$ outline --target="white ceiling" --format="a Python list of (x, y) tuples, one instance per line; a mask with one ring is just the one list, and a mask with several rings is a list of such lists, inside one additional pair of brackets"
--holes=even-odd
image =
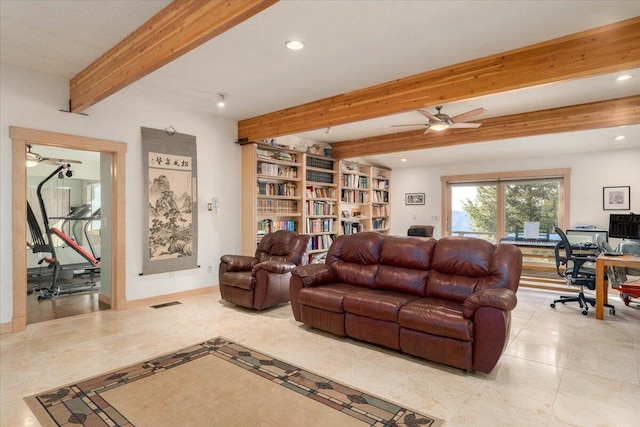
[[(320, 0), (302, 1), (282, 0), (261, 13), (124, 89), (129, 93), (236, 120), (244, 119), (476, 58), (501, 52), (640, 15), (640, 1), (324, 1)], [(166, 5), (169, 1), (14, 1), (0, 0), (0, 61), (67, 78), (72, 77)], [(482, 106), (488, 110), (475, 121), (504, 115), (640, 94), (640, 69), (629, 70), (635, 78), (625, 83), (615, 83), (612, 75), (548, 85), (448, 104), (442, 111), (452, 116)], [(549, 149), (595, 151), (634, 147), (640, 149), (640, 126), (629, 126), (623, 130), (627, 135), (625, 142), (613, 145), (610, 134), (617, 134), (618, 130), (582, 132), (578, 139), (591, 142), (572, 144), (566, 134), (511, 140), (408, 153), (409, 162), (401, 163), (393, 156), (374, 156), (366, 159), (391, 167), (402, 167), (510, 157), (513, 150), (527, 156)], [(388, 117), (335, 127), (328, 134), (322, 129), (298, 135), (304, 138), (330, 142), (399, 131), (390, 124), (422, 123), (419, 113), (409, 112)], [(304, 50), (295, 52), (285, 49), (284, 42), (298, 38), (307, 44)], [(215, 104), (218, 93), (225, 93), (227, 106), (220, 110)]]

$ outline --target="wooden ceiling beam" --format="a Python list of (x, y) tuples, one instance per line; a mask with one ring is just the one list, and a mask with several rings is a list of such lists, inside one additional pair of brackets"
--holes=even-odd
[(640, 66), (640, 16), (631, 19), (506, 52), (450, 66), (339, 95), (240, 121), (238, 125), (239, 139), (257, 140), (350, 123), (450, 102), (503, 92), (538, 85), (626, 70)]
[(155, 15), (144, 24), (71, 79), (70, 84), (71, 112), (80, 112), (215, 37), (239, 24), (277, 2), (277, 0), (207, 0), (175, 0)]
[(529, 136), (612, 127), (627, 125), (640, 124), (640, 95), (616, 99), (531, 112), (481, 120), (482, 126), (476, 129), (451, 129), (439, 132), (434, 131), (427, 134), (422, 130), (403, 132), (334, 143), (332, 145), (332, 156), (338, 158), (348, 158), (457, 145)]

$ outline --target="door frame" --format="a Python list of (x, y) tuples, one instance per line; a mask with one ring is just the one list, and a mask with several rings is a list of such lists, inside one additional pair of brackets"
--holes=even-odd
[(112, 210), (109, 216), (111, 229), (112, 260), (111, 264), (112, 282), (111, 309), (118, 310), (125, 307), (126, 299), (126, 290), (125, 286), (126, 274), (125, 217), (125, 160), (128, 144), (121, 142), (52, 132), (11, 126), (10, 135), (12, 143), (12, 223), (13, 279), (13, 302), (12, 333), (26, 329), (27, 270), (25, 237), (26, 233), (26, 193), (27, 187), (25, 154), (27, 149), (27, 144), (98, 152), (111, 155)]

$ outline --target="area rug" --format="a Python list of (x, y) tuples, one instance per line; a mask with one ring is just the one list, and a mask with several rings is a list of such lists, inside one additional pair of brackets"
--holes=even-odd
[(441, 426), (442, 420), (422, 414), (274, 358), (221, 337), (219, 337), (182, 350), (98, 376), (24, 398), (42, 426), (305, 426)]

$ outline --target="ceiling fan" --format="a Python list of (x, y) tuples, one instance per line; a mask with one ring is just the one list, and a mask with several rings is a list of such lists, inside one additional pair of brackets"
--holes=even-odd
[(32, 147), (30, 144), (27, 144), (26, 163), (26, 167), (32, 167), (36, 166), (41, 163), (54, 164), (54, 165), (65, 164), (81, 164), (82, 162), (78, 160), (74, 160), (57, 158), (44, 157), (37, 153), (31, 151)]
[(428, 123), (397, 125), (392, 125), (392, 127), (411, 126), (425, 126), (427, 127), (424, 133), (426, 134), (432, 131), (441, 131), (450, 128), (477, 128), (481, 126), (481, 123), (467, 123), (466, 121), (487, 111), (483, 108), (478, 108), (456, 116), (451, 117), (441, 112), (442, 105), (436, 107), (437, 113), (433, 114), (425, 110), (416, 110), (430, 121)]

